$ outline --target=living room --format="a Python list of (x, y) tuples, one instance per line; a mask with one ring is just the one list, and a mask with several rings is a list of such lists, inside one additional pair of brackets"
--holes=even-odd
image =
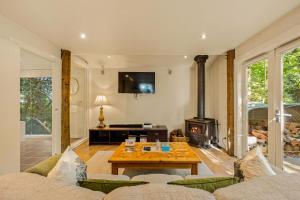
[[(225, 2), (203, 0), (179, 1), (96, 1), (74, 1), (0, 0), (0, 86), (3, 93), (0, 106), (3, 114), (0, 125), (1, 140), (0, 145), (0, 199), (41, 199), (54, 195), (58, 199), (219, 199), (299, 199), (300, 161), (300, 111), (299, 107), (300, 13), (300, 0), (275, 1), (271, 0), (240, 2), (232, 0)], [(46, 191), (47, 186), (52, 186), (50, 191)]]

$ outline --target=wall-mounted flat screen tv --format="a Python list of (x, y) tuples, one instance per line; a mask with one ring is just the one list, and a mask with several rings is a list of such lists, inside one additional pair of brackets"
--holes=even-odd
[(136, 94), (141, 93), (155, 93), (155, 72), (119, 72), (118, 77), (118, 92), (121, 93), (132, 93)]

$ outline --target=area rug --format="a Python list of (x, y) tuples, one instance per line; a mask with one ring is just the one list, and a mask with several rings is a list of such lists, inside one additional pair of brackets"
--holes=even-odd
[[(108, 163), (108, 160), (112, 155), (115, 151), (98, 151), (91, 159), (87, 161), (87, 173), (90, 174), (111, 174), (111, 165), (112, 164)], [(137, 175), (146, 174), (160, 174), (179, 175), (183, 177), (184, 177), (188, 175), (192, 175), (189, 169), (165, 169), (153, 170), (131, 169), (119, 169), (119, 174), (127, 175), (131, 178)], [(199, 163), (201, 164), (198, 164), (198, 176), (206, 177), (208, 176), (212, 176), (214, 175), (212, 171), (203, 163)]]

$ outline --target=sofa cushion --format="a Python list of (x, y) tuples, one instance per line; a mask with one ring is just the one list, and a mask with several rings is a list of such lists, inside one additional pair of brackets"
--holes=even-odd
[(25, 172), (38, 174), (46, 177), (50, 171), (54, 168), (61, 156), (61, 154), (57, 154), (43, 161), (28, 169)]
[(158, 183), (165, 184), (172, 181), (178, 180), (182, 180), (184, 179), (180, 176), (176, 175), (158, 174), (149, 174), (145, 175), (140, 175), (136, 176), (131, 179), (133, 181), (145, 181), (151, 183)]
[(104, 200), (215, 200), (214, 196), (209, 192), (197, 189), (188, 188), (180, 186), (163, 184), (148, 184), (132, 187), (125, 187), (119, 188), (113, 191), (105, 196)]
[(95, 191), (100, 191), (104, 193), (108, 193), (117, 188), (127, 186), (134, 186), (143, 184), (147, 184), (147, 182), (139, 181), (133, 181), (115, 180), (111, 180), (93, 179), (87, 179), (89, 180), (80, 181), (78, 182), (81, 187), (89, 189)]
[(87, 179), (86, 168), (87, 168), (85, 164), (73, 150), (69, 147), (68, 147), (62, 155), (61, 157), (54, 168), (50, 171), (47, 177), (50, 179), (53, 179), (63, 181), (69, 184), (71, 184), (76, 185), (78, 181), (86, 180)]
[(111, 180), (125, 180), (129, 181), (131, 179), (127, 176), (125, 175), (121, 175), (105, 174), (96, 174), (90, 173), (88, 174), (87, 175), (88, 179), (96, 179)]
[(241, 182), (242, 181), (247, 181), (257, 177), (267, 176), (276, 175), (276, 174), (272, 168), (272, 167), (268, 161), (265, 157), (262, 152), (262, 150), (259, 146), (254, 149), (248, 152), (243, 158), (239, 160), (234, 163), (235, 173), (235, 177), (239, 178)]
[(249, 181), (237, 184), (224, 188), (216, 190), (214, 194), (217, 200), (251, 200), (255, 199), (256, 200), (296, 200), (300, 199), (300, 174), (280, 174), (282, 175), (267, 176), (256, 178)]
[(209, 177), (211, 178), (206, 178), (192, 179), (182, 180), (170, 182), (168, 184), (185, 186), (186, 187), (195, 188), (205, 190), (210, 192), (214, 192), (216, 189), (225, 187), (229, 186), (238, 182), (239, 181), (235, 178), (231, 177)]
[(92, 191), (87, 189), (76, 186), (68, 185), (62, 182), (49, 179), (45, 177), (36, 174), (28, 173), (19, 173), (17, 174), (11, 174), (0, 176), (0, 199), (3, 200), (101, 200), (105, 195), (104, 193)]

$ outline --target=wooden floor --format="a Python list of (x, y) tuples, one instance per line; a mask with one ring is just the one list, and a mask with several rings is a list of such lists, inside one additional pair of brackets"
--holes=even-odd
[[(236, 158), (228, 156), (225, 152), (217, 148), (203, 149), (192, 147), (194, 151), (198, 154), (201, 159), (210, 169), (213, 173), (220, 176), (224, 176), (233, 175), (233, 163), (236, 159)], [(75, 151), (80, 157), (80, 158), (86, 162), (87, 161), (98, 151), (113, 151), (119, 146), (117, 145), (95, 145), (89, 146), (87, 141), (76, 148)]]
[(51, 137), (46, 137), (42, 138), (27, 138), (23, 141), (21, 143), (21, 153), (20, 151), (21, 158), (20, 162), (21, 166), (20, 167), (21, 171), (23, 171), (48, 158), (52, 155), (52, 141)]

